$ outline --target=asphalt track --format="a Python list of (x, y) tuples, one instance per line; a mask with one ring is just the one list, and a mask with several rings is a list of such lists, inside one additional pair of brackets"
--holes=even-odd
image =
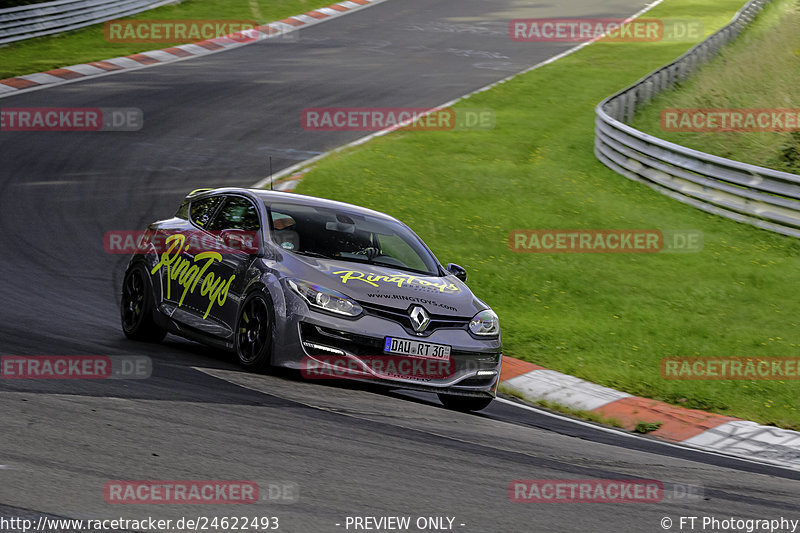
[[(553, 3), (507, 0), (393, 0), (302, 31), (297, 42), (263, 42), (212, 56), (30, 92), (0, 100), (1, 106), (138, 107), (144, 111), (145, 127), (139, 132), (71, 133), (0, 133), (0, 262), (1, 266), (0, 354), (38, 355), (141, 354), (154, 359), (154, 377), (138, 381), (0, 382), (0, 517), (60, 516), (78, 518), (217, 516), (278, 516), (284, 532), (344, 531), (346, 516), (455, 516), (454, 530), (477, 532), (578, 531), (663, 531), (659, 520), (680, 515), (755, 518), (799, 518), (797, 473), (613, 434), (498, 403), (476, 416), (445, 411), (432, 397), (306, 382), (289, 373), (251, 375), (240, 371), (225, 354), (172, 337), (156, 347), (126, 340), (118, 327), (118, 291), (126, 257), (105, 254), (101, 238), (107, 230), (140, 229), (153, 220), (170, 215), (186, 191), (201, 186), (248, 185), (264, 177), (266, 157), (272, 155), (276, 170), (358, 138), (359, 132), (319, 133), (303, 131), (298, 120), (303, 107), (431, 106), (445, 102), (551, 57), (570, 45), (513, 43), (506, 34), (507, 20), (520, 17), (627, 16), (641, 9), (645, 2), (572, 0)], [(300, 491), (297, 503), (241, 506), (114, 506), (104, 503), (103, 486), (108, 480), (241, 479), (296, 484)], [(514, 479), (636, 478), (701, 486), (705, 496), (645, 504), (530, 504), (509, 502), (508, 485)]]

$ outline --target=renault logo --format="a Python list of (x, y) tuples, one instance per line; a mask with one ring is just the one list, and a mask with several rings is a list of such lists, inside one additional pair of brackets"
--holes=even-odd
[(420, 332), (424, 331), (430, 322), (430, 317), (423, 307), (418, 306), (414, 306), (411, 310), (409, 315), (411, 320), (412, 325), (415, 331)]

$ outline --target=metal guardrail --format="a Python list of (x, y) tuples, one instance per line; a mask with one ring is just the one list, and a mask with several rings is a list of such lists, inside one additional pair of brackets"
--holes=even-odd
[(177, 3), (177, 0), (58, 0), (50, 2), (22, 6), (0, 10), (0, 45), (30, 38), (54, 34), (76, 29), (144, 11), (167, 4)]
[(681, 146), (642, 132), (624, 123), (632, 119), (638, 107), (647, 104), (657, 94), (673, 87), (676, 82), (686, 78), (719, 52), (724, 45), (736, 38), (770, 0), (751, 0), (737, 13), (729, 24), (667, 65), (658, 69), (631, 86), (603, 100), (596, 108), (595, 155), (604, 164), (625, 177), (642, 182), (673, 198), (709, 212), (775, 232), (800, 238), (800, 175), (769, 169), (716, 156)]

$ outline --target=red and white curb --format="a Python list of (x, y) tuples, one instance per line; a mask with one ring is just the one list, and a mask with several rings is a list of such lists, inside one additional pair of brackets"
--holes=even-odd
[(764, 462), (800, 470), (800, 432), (782, 429), (707, 412), (679, 407), (655, 400), (638, 397), (510, 357), (504, 357), (501, 379), (501, 390), (533, 403), (540, 401), (547, 401), (573, 409), (591, 412), (606, 418), (617, 419), (625, 429), (634, 429), (638, 423), (661, 423), (660, 428), (648, 434), (664, 440), (759, 462)]
[(58, 68), (52, 70), (0, 80), (0, 98), (43, 88), (121, 72), (145, 68), (225, 51), (268, 39), (283, 38), (299, 29), (321, 23), (388, 0), (347, 0), (338, 3), (274, 22), (214, 39), (157, 50), (147, 51), (127, 56)]

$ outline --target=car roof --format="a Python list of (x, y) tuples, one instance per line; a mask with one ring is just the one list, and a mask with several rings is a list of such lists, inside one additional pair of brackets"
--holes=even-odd
[(345, 210), (355, 214), (368, 215), (386, 220), (401, 223), (398, 219), (381, 212), (347, 203), (328, 199), (287, 192), (245, 188), (229, 187), (206, 190), (194, 197), (210, 195), (237, 193), (253, 197), (268, 204), (277, 203), (292, 204), (302, 206), (335, 208)]

